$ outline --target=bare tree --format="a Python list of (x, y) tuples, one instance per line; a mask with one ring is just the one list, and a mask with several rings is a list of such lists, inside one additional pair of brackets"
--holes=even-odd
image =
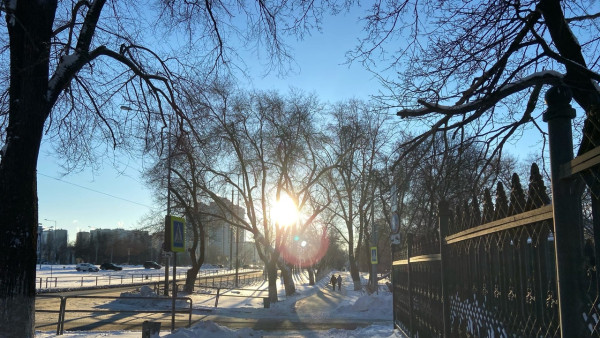
[[(600, 116), (597, 112), (600, 96), (597, 83), (600, 78), (598, 71), (598, 35), (590, 32), (598, 32), (597, 19), (600, 15), (598, 4), (581, 1), (548, 0), (467, 2), (461, 1), (403, 1), (377, 2), (364, 18), (366, 34), (358, 47), (351, 55), (351, 59), (362, 63), (378, 74), (390, 93), (380, 96), (381, 102), (389, 107), (400, 108), (398, 115), (407, 119), (421, 121), (427, 126), (425, 130), (407, 143), (406, 151), (410, 151), (439, 133), (447, 133), (459, 139), (476, 138), (486, 146), (491, 158), (497, 159), (507, 141), (520, 137), (525, 131), (536, 130), (543, 139), (545, 127), (538, 125), (543, 104), (538, 98), (544, 86), (563, 84), (572, 90), (575, 101), (585, 112), (585, 125), (580, 124), (580, 153), (599, 144), (597, 124)], [(382, 69), (398, 71), (398, 78), (383, 76)]]
[(338, 166), (329, 174), (330, 186), (334, 202), (331, 207), (343, 225), (339, 230), (341, 236), (348, 245), (348, 255), (350, 271), (354, 284), (354, 289), (358, 291), (361, 287), (357, 261), (358, 250), (368, 245), (366, 236), (368, 223), (372, 220), (372, 210), (375, 206), (374, 192), (376, 188), (375, 172), (383, 163), (378, 161), (383, 154), (387, 154), (386, 143), (390, 138), (389, 129), (385, 129), (386, 116), (375, 111), (363, 102), (357, 101), (351, 101), (335, 106), (332, 113), (333, 122), (329, 129), (333, 135), (332, 152)]
[(155, 166), (146, 172), (146, 176), (150, 185), (154, 187), (157, 199), (167, 203), (171, 215), (184, 215), (187, 221), (186, 226), (191, 238), (191, 246), (186, 248), (191, 264), (191, 268), (187, 270), (184, 291), (189, 293), (193, 291), (196, 277), (205, 259), (206, 251), (206, 220), (203, 215), (208, 206), (202, 202), (206, 197), (199, 186), (203, 185), (204, 174), (197, 165), (195, 157), (197, 153), (196, 149), (198, 146), (188, 134), (177, 134), (170, 137), (172, 141), (167, 156), (158, 159)]
[[(281, 269), (288, 295), (296, 291), (288, 264), (283, 258), (291, 259), (299, 253), (290, 251), (290, 239), (295, 233), (299, 233), (313, 223), (327, 203), (327, 197), (319, 188), (318, 181), (327, 168), (327, 162), (322, 156), (322, 138), (313, 118), (320, 108), (316, 98), (300, 93), (291, 93), (287, 98), (272, 92), (258, 93), (236, 92), (231, 84), (219, 82), (209, 87), (194, 87), (189, 96), (189, 133), (198, 145), (195, 158), (199, 169), (205, 173), (201, 189), (209, 201), (216, 204), (223, 212), (206, 214), (211, 217), (253, 234), (259, 257), (265, 264), (269, 281), (269, 296), (272, 301), (277, 301), (277, 270)], [(284, 194), (290, 197), (301, 212), (307, 216), (290, 226), (284, 226), (275, 216), (275, 204)], [(224, 197), (233, 192), (234, 196), (239, 196), (240, 204), (246, 211), (245, 216), (231, 212), (232, 205), (224, 202)]]
[[(144, 135), (144, 139), (160, 138), (160, 129), (166, 127), (164, 111), (184, 117), (177, 105), (177, 87), (173, 81), (180, 77), (173, 70), (185, 71), (186, 66), (203, 67), (209, 60), (210, 70), (216, 70), (224, 61), (231, 62), (229, 33), (249, 32), (246, 42), (258, 41), (259, 46), (267, 45), (269, 52), (275, 52), (275, 59), (287, 57), (279, 27), (290, 33), (301, 33), (319, 20), (320, 13), (314, 10), (312, 2), (296, 6), (285, 1), (248, 3), (221, 1), (217, 2), (161, 1), (163, 11), (159, 14), (169, 28), (189, 28), (189, 40), (199, 42), (193, 45), (205, 51), (201, 60), (185, 60), (163, 53), (153, 52), (143, 40), (143, 15), (149, 7), (147, 3), (92, 1), (67, 1), (45, 0), (34, 3), (20, 0), (3, 0), (0, 8), (6, 19), (6, 34), (0, 35), (3, 85), (0, 96), (0, 248), (0, 332), (9, 336), (33, 337), (37, 224), (36, 166), (41, 140), (45, 133), (57, 138), (58, 149), (69, 160), (78, 160), (71, 166), (82, 166), (94, 161), (95, 155), (132, 145), (133, 135)], [(139, 109), (121, 110), (117, 107), (124, 103)], [(244, 29), (237, 29), (235, 22), (248, 24)], [(247, 20), (240, 20), (236, 13), (242, 14)]]
[[(388, 187), (383, 190), (389, 192), (394, 185), (398, 196), (397, 212), (402, 232), (409, 232), (420, 235), (437, 236), (437, 208), (440, 201), (444, 200), (459, 204), (470, 200), (474, 197), (483, 200), (483, 189), (492, 186), (498, 181), (505, 183), (510, 182), (510, 177), (516, 167), (514, 159), (507, 156), (498, 162), (495, 158), (490, 162), (486, 157), (485, 147), (480, 144), (437, 137), (428, 140), (429, 144), (420, 145), (410, 152), (404, 153), (402, 162), (394, 166), (387, 167), (384, 176), (389, 180), (382, 180), (381, 184)], [(414, 137), (409, 134), (401, 136), (396, 144), (401, 144)]]

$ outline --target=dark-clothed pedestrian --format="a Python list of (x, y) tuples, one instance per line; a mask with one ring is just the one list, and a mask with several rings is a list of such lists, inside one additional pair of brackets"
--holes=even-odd
[(335, 276), (335, 274), (333, 274), (330, 280), (330, 282), (332, 285), (332, 289), (335, 290), (335, 288), (337, 280)]
[[(341, 290), (342, 279), (341, 275), (338, 275), (337, 278), (338, 290)], [(335, 287), (335, 282), (334, 285)]]

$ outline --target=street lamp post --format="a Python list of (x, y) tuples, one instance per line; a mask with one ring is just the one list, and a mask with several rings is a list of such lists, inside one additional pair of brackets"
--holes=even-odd
[[(46, 219), (43, 220), (47, 221), (54, 222), (54, 226), (50, 227), (52, 228), (52, 234), (53, 238), (52, 240), (52, 244), (50, 247), (50, 249), (52, 256), (55, 256), (55, 236), (56, 224), (57, 224), (56, 220)], [(54, 258), (56, 257), (53, 257), (53, 263), (55, 263)]]
[[(39, 244), (38, 252), (39, 268), (41, 271), (41, 267), (43, 258), (43, 230), (42, 223), (38, 223), (38, 246)], [(40, 233), (40, 229), (41, 227), (41, 231)]]

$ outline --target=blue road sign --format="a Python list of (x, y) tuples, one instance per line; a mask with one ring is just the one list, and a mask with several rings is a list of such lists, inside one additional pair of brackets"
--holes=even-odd
[(171, 216), (171, 251), (176, 252), (185, 252), (185, 220), (182, 218)]

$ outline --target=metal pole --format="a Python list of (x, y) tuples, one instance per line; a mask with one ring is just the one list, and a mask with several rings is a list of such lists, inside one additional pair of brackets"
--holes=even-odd
[(443, 337), (450, 337), (451, 332), (450, 311), (450, 305), (448, 291), (446, 287), (446, 282), (448, 275), (446, 271), (447, 267), (447, 247), (445, 242), (445, 238), (448, 234), (449, 212), (449, 207), (447, 202), (444, 200), (439, 202), (438, 211), (438, 216), (440, 239), (440, 252), (441, 258), (440, 262), (441, 280), (441, 289), (443, 321)]
[[(171, 203), (170, 199), (171, 195), (170, 191), (171, 183), (171, 140), (171, 117), (169, 114), (168, 121), (168, 147), (167, 170), (167, 215), (170, 215), (171, 209)], [(165, 268), (164, 295), (168, 297), (169, 285), (169, 270), (170, 256), (166, 261)], [(167, 248), (170, 243), (164, 243), (163, 248)]]
[(171, 324), (171, 331), (172, 333), (175, 329), (175, 306), (177, 294), (178, 288), (177, 290), (176, 277), (176, 272), (177, 256), (177, 252), (173, 252), (173, 268), (172, 289), (172, 293)]
[[(236, 246), (235, 257), (236, 261), (235, 266), (235, 283), (234, 283), (236, 288), (238, 287), (238, 283), (239, 275), (238, 277), (239, 269), (239, 257), (238, 253), (239, 249), (239, 228), (235, 226), (236, 232)], [(232, 211), (233, 211), (237, 212), (237, 209), (234, 209), (233, 204), (234, 195), (234, 191), (232, 188)], [(239, 198), (238, 200), (238, 205), (239, 203)], [(234, 217), (231, 218), (235, 219)]]
[[(372, 233), (372, 245), (377, 248), (377, 235), (376, 226), (374, 218), (374, 203), (372, 203), (371, 207), (371, 211)], [(372, 268), (373, 282), (372, 287), (376, 289), (376, 294), (378, 294), (377, 268), (377, 263), (372, 263)], [(373, 193), (372, 196), (374, 202), (374, 190), (376, 189), (373, 189)], [(377, 249), (376, 251), (377, 255), (378, 255)]]
[(38, 237), (39, 251), (38, 249), (39, 257), (38, 256), (39, 263), (39, 269), (41, 270), (43, 258), (43, 227), (41, 227), (42, 223), (38, 223)]
[(232, 270), (233, 268), (233, 228), (230, 224), (229, 229), (229, 270)]
[(561, 337), (577, 337), (583, 335), (584, 323), (581, 318), (582, 308), (582, 294), (583, 286), (581, 282), (583, 271), (583, 261), (582, 244), (580, 240), (581, 227), (580, 204), (580, 199), (576, 192), (578, 183), (576, 177), (563, 175), (561, 171), (562, 165), (569, 164), (573, 157), (573, 149), (571, 125), (571, 119), (575, 117), (575, 111), (570, 104), (572, 97), (571, 90), (565, 86), (556, 86), (548, 90), (545, 96), (548, 107), (542, 118), (548, 123), (549, 144), (551, 168), (551, 181), (553, 198), (554, 234), (554, 241), (556, 256), (556, 266), (560, 327)]
[(49, 251), (51, 255), (52, 256), (48, 257), (48, 261), (52, 261), (52, 263), (55, 263), (56, 250), (55, 245), (55, 233), (57, 222), (56, 220), (48, 219), (43, 219), (47, 221), (54, 222), (54, 226), (52, 228), (52, 241), (50, 246), (49, 244)]
[(409, 327), (410, 335), (412, 336), (415, 334), (413, 325), (414, 321), (414, 316), (415, 316), (414, 312), (413, 303), (412, 281), (411, 266), (410, 260), (412, 255), (412, 243), (413, 237), (412, 233), (407, 233), (407, 281), (409, 319)]

